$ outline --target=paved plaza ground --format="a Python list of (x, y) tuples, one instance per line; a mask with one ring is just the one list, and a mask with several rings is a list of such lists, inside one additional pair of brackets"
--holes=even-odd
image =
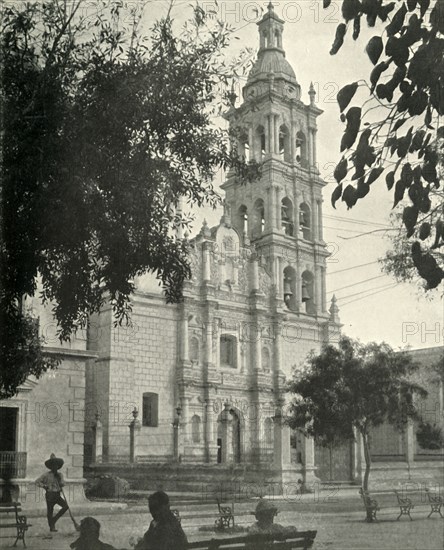
[[(442, 550), (444, 546), (444, 520), (435, 514), (432, 518), (426, 519), (431, 508), (424, 503), (417, 504), (412, 514), (413, 522), (404, 517), (399, 521), (395, 521), (399, 511), (388, 497), (381, 497), (382, 509), (379, 515), (379, 521), (369, 524), (364, 521), (364, 511), (358, 498), (341, 498), (334, 502), (312, 502), (307, 494), (305, 499), (293, 502), (287, 501), (278, 503), (280, 511), (276, 521), (284, 525), (295, 525), (299, 530), (316, 529), (318, 533), (315, 546), (316, 550), (330, 549), (341, 550), (361, 549), (384, 550)], [(78, 520), (87, 515), (94, 515), (102, 524), (102, 540), (118, 548), (130, 549), (130, 539), (142, 536), (150, 521), (150, 516), (141, 505), (131, 505), (123, 510), (110, 511), (110, 506), (106, 504), (88, 510), (86, 506), (75, 511)], [(77, 537), (68, 515), (58, 522), (58, 531), (50, 539), (45, 519), (41, 516), (28, 518), (32, 525), (27, 536), (27, 546), (29, 550), (69, 550), (69, 546)], [(183, 526), (190, 541), (210, 538), (217, 535), (207, 532), (200, 532), (198, 523), (212, 525), (213, 519), (199, 520), (184, 519)], [(246, 512), (254, 509), (255, 503), (251, 501), (237, 505), (238, 512)], [(0, 539), (0, 548), (9, 548), (15, 540), (11, 537), (5, 538), (4, 533)], [(240, 516), (237, 525), (247, 526), (253, 522), (253, 516)], [(201, 512), (201, 508), (195, 511), (192, 506), (181, 511), (184, 516)], [(205, 505), (205, 511), (212, 509)]]

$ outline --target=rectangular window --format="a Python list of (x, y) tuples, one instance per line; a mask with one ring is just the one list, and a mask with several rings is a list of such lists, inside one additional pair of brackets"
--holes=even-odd
[(229, 335), (222, 335), (220, 338), (220, 365), (223, 367), (229, 367), (236, 368), (236, 341), (234, 337)]
[(158, 394), (149, 392), (143, 394), (143, 398), (142, 425), (150, 427), (158, 427)]

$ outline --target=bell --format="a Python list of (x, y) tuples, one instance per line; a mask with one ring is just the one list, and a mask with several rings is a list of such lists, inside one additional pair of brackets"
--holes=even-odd
[(284, 283), (284, 301), (288, 308), (289, 307), (291, 300), (291, 298), (293, 295), (291, 288), (291, 279), (289, 278), (285, 278)]
[(302, 285), (302, 301), (303, 303), (308, 302), (311, 298), (310, 294), (309, 293), (305, 281)]

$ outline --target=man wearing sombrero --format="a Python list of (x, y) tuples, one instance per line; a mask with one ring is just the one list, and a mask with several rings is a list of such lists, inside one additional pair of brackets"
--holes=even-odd
[[(50, 470), (38, 478), (35, 482), (37, 486), (44, 488), (46, 492), (45, 496), (47, 505), (47, 516), (49, 527), (51, 532), (57, 531), (55, 525), (57, 521), (68, 509), (68, 504), (61, 494), (61, 489), (64, 485), (63, 475), (58, 471), (62, 467), (64, 463), (63, 459), (57, 457), (52, 453), (49, 459), (45, 462), (45, 466)], [(57, 503), (61, 508), (55, 516), (53, 517), (54, 507)]]

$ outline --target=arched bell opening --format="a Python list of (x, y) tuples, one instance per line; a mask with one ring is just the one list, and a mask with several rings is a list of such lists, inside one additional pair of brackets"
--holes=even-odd
[(255, 148), (254, 148), (257, 153), (257, 161), (261, 162), (264, 158), (267, 151), (266, 148), (266, 141), (265, 128), (261, 125), (256, 128), (255, 135)]
[(237, 227), (240, 233), (243, 237), (247, 237), (249, 229), (248, 224), (248, 210), (246, 206), (245, 205), (241, 205), (238, 210), (237, 219)]
[(308, 270), (303, 272), (301, 280), (301, 299), (305, 312), (309, 314), (315, 314), (314, 289), (314, 277), (312, 273)]
[(303, 166), (307, 166), (307, 143), (305, 135), (302, 131), (298, 131), (296, 135), (295, 159), (297, 163)]
[(286, 306), (289, 310), (295, 311), (297, 310), (296, 293), (296, 274), (295, 270), (291, 266), (287, 266), (283, 272), (283, 296), (284, 302)]
[(280, 159), (287, 162), (291, 162), (290, 134), (288, 129), (286, 125), (282, 125), (279, 130), (279, 155)]
[(312, 240), (311, 213), (310, 206), (305, 202), (300, 204), (299, 209), (299, 225), (300, 235), (303, 239), (308, 240)]
[(293, 205), (291, 201), (287, 196), (281, 201), (281, 218), (282, 228), (286, 235), (293, 236), (294, 234), (293, 211)]
[(253, 238), (257, 238), (264, 232), (265, 228), (265, 212), (264, 201), (261, 199), (257, 199), (254, 204), (253, 211), (252, 237)]

